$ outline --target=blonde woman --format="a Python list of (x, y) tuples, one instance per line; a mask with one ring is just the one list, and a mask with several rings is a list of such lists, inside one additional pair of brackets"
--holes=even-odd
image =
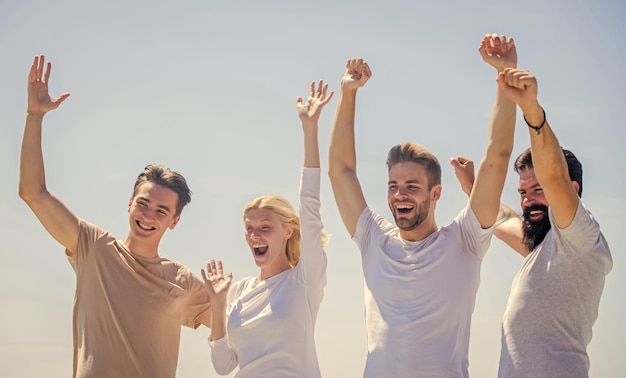
[(323, 248), (327, 240), (320, 217), (320, 163), (318, 143), (318, 120), (322, 109), (332, 98), (333, 92), (327, 94), (328, 85), (320, 81), (316, 87), (312, 81), (308, 100), (304, 103), (301, 97), (297, 97), (297, 108), (304, 135), (304, 164), (302, 170), (300, 189), (300, 214), (282, 197), (271, 195), (261, 196), (249, 203), (244, 210), (245, 237), (255, 262), (260, 269), (258, 277), (247, 277), (231, 285), (232, 273), (224, 275), (221, 261), (212, 260), (202, 272), (212, 302), (212, 323), (209, 341), (213, 366), (218, 374), (226, 375), (238, 367), (237, 377), (321, 377), (314, 340), (314, 328), (326, 281), (326, 256)]

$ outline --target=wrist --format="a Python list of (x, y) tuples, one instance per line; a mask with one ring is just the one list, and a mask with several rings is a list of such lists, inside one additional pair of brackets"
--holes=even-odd
[(539, 102), (534, 102), (534, 103), (520, 107), (522, 111), (523, 115), (527, 122), (533, 125), (537, 125), (541, 124), (544, 120), (544, 111), (542, 107), (537, 103)]
[(30, 118), (43, 118), (46, 113), (45, 111), (38, 111), (28, 110), (27, 108), (26, 116)]

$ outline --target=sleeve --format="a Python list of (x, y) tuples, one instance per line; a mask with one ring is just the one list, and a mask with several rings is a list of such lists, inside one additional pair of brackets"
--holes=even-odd
[[(575, 254), (598, 250), (606, 251), (606, 254), (610, 257), (609, 247), (600, 230), (600, 226), (589, 210), (585, 206), (579, 199), (578, 207), (574, 218), (568, 227), (561, 229), (557, 227), (553, 227), (554, 236), (556, 241), (563, 247), (557, 249), (566, 253)], [(551, 210), (549, 209), (549, 215), (551, 224), (555, 224)]]
[(114, 237), (104, 230), (94, 225), (83, 219), (80, 219), (78, 229), (78, 238), (75, 251), (70, 255), (66, 248), (65, 253), (74, 271), (78, 273), (85, 262), (91, 257), (91, 253), (95, 250), (94, 246), (101, 238), (107, 238), (113, 241)]
[(323, 229), (320, 212), (320, 168), (311, 168), (303, 167), (301, 172), (299, 212), (300, 214), (300, 231), (301, 235), (300, 244), (300, 259), (297, 268), (302, 273), (303, 281), (310, 285), (319, 286), (326, 286), (326, 280), (327, 257), (323, 247), (321, 236)]
[(181, 322), (183, 326), (189, 327), (195, 329), (199, 327), (201, 323), (199, 319), (207, 312), (211, 311), (210, 298), (202, 280), (187, 268), (181, 265), (178, 269), (183, 269), (187, 278), (188, 283), (187, 288), (188, 292), (184, 307), (182, 310), (182, 315)]
[(223, 338), (211, 341), (209, 336), (209, 343), (211, 350), (211, 360), (217, 374), (222, 375), (226, 375), (233, 371), (238, 365), (238, 357), (236, 349), (229, 343), (228, 333)]
[(372, 249), (370, 246), (373, 243), (380, 242), (383, 233), (387, 237), (393, 237), (397, 231), (397, 228), (383, 217), (367, 206), (359, 217), (356, 229), (352, 239), (356, 244), (359, 249), (362, 256)]
[(461, 239), (466, 248), (465, 249), (479, 258), (482, 259), (489, 248), (494, 229), (494, 225), (486, 229), (482, 228), (475, 214), (469, 204), (455, 217), (454, 222), (459, 225)]

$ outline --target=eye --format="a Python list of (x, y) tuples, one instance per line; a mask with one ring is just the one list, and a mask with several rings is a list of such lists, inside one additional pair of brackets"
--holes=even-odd
[(139, 200), (138, 202), (137, 200), (137, 205), (142, 207), (146, 207), (147, 206), (146, 202)]
[(408, 186), (409, 190), (414, 191), (419, 189), (419, 187), (414, 185), (410, 185)]
[(391, 191), (396, 191), (398, 189), (397, 185), (389, 185), (388, 189)]
[(157, 210), (157, 214), (158, 212), (159, 214), (164, 216), (168, 214), (163, 210)]

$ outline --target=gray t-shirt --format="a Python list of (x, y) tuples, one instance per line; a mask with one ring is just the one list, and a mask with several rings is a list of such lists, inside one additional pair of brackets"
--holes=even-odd
[[(521, 268), (513, 282), (502, 325), (502, 347), (498, 377), (516, 377), (549, 378), (564, 377), (571, 378), (588, 377), (589, 363), (586, 349), (592, 337), (592, 327), (597, 317), (600, 298), (604, 287), (605, 276), (612, 269), (612, 259), (608, 245), (593, 215), (580, 202), (572, 224), (563, 229), (553, 226), (544, 239), (524, 260)], [(550, 222), (555, 225), (552, 213), (549, 209)]]

